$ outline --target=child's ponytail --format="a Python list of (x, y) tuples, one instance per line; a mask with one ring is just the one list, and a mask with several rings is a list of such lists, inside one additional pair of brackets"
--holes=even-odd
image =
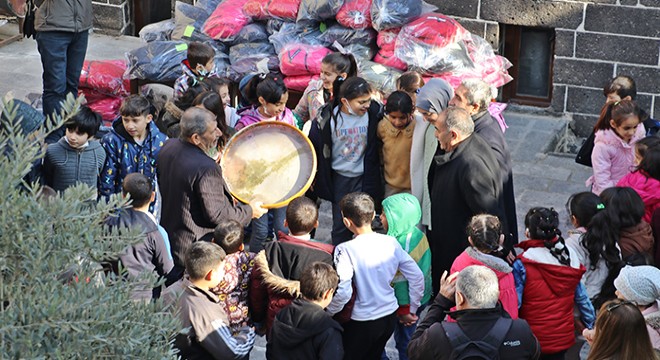
[(634, 116), (640, 117), (640, 109), (634, 101), (630, 100), (623, 100), (611, 103), (606, 103), (603, 107), (599, 119), (594, 127), (594, 131), (611, 129), (610, 119), (614, 121), (619, 127), (623, 121), (629, 117)]
[(499, 219), (495, 216), (487, 214), (481, 214), (472, 217), (467, 227), (466, 232), (470, 238), (473, 245), (476, 249), (483, 253), (497, 255), (496, 253), (501, 250), (500, 240), (502, 233), (502, 227)]
[(545, 246), (560, 263), (560, 264), (570, 266), (570, 254), (559, 229), (559, 217), (557, 212), (552, 208), (535, 207), (529, 210), (525, 218), (525, 225), (529, 234), (532, 239), (543, 240)]

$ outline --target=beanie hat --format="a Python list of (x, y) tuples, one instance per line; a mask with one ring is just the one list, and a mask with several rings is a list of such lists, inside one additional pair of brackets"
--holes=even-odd
[(16, 113), (16, 115), (12, 122), (9, 121), (10, 118), (9, 109), (6, 108), (2, 110), (1, 120), (2, 124), (2, 128), (10, 127), (17, 122), (19, 125), (19, 129), (25, 137), (38, 129), (44, 122), (45, 118), (43, 114), (25, 102), (15, 99), (13, 101), (13, 109)]
[(651, 304), (660, 298), (660, 269), (653, 266), (648, 266), (627, 266), (622, 269), (619, 275), (614, 281), (614, 285), (621, 295), (627, 300), (634, 302), (639, 305), (646, 305)]

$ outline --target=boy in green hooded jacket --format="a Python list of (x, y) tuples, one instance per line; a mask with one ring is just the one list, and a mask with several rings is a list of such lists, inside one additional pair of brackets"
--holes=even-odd
[(416, 314), (410, 314), (409, 307), (410, 302), (409, 297), (408, 281), (398, 272), (392, 283), (399, 306), (397, 313), (399, 320), (394, 332), (394, 336), (400, 360), (407, 360), (408, 358), (406, 354), (408, 343), (416, 327), (419, 315), (431, 298), (432, 287), (431, 266), (431, 253), (426, 235), (416, 227), (422, 218), (421, 207), (417, 198), (410, 194), (400, 193), (386, 198), (382, 203), (383, 210), (380, 216), (381, 221), (388, 235), (395, 237), (404, 250), (414, 259), (424, 275), (424, 282), (425, 288), (420, 307)]

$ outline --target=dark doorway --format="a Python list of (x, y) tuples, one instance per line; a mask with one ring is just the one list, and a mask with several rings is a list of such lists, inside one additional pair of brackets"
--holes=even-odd
[(555, 33), (553, 29), (536, 28), (507, 25), (501, 25), (502, 52), (514, 65), (508, 70), (514, 80), (503, 87), (503, 100), (514, 103), (537, 106), (549, 106), (552, 98), (552, 81)]

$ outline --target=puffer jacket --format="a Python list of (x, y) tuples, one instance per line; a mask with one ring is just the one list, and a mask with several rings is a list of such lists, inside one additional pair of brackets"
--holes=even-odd
[(631, 187), (639, 194), (643, 201), (645, 206), (645, 213), (643, 219), (645, 222), (650, 223), (652, 215), (655, 209), (660, 207), (660, 180), (648, 176), (648, 174), (642, 170), (637, 170), (623, 177), (616, 185), (620, 187)]
[(45, 0), (41, 1), (37, 0), (38, 8), (35, 15), (35, 30), (40, 31), (84, 32), (92, 28), (93, 24), (92, 0)]
[(49, 145), (46, 151), (43, 164), (43, 178), (46, 185), (50, 186), (57, 191), (64, 191), (65, 189), (78, 183), (83, 183), (93, 188), (98, 186), (99, 177), (104, 165), (106, 157), (106, 153), (99, 142), (95, 140), (89, 141), (89, 145), (81, 149), (75, 149), (71, 147), (63, 136), (57, 143)]
[[(411, 194), (403, 193), (387, 197), (382, 204), (384, 213), (386, 217), (388, 225), (388, 230), (387, 235), (395, 237), (401, 246), (415, 261), (424, 275), (424, 292), (420, 303), (423, 305), (428, 303), (430, 299), (432, 291), (431, 262), (431, 254), (428, 240), (425, 234), (416, 227), (421, 220), (422, 214), (421, 207), (417, 199)], [(410, 303), (408, 282), (400, 272), (397, 272), (392, 282), (399, 307), (398, 314), (403, 315), (408, 314)]]
[(596, 131), (595, 135), (594, 146), (591, 158), (592, 159), (593, 175), (587, 180), (586, 185), (592, 187), (592, 192), (598, 195), (607, 188), (615, 186), (620, 179), (633, 170), (634, 159), (635, 155), (634, 144), (645, 136), (645, 131), (643, 126), (638, 126), (637, 131), (629, 143), (624, 142), (612, 129), (602, 130)]

